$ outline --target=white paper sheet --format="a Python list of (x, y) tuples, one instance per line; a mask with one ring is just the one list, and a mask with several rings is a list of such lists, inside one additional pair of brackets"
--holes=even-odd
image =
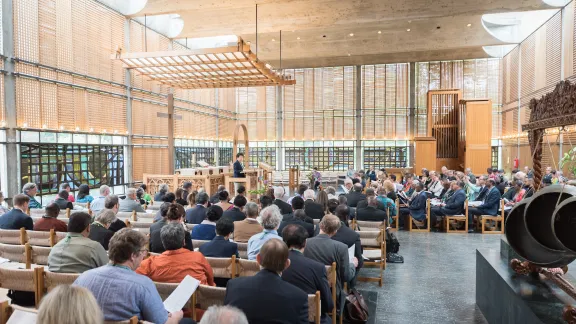
[(348, 249), (349, 257), (349, 262), (352, 263), (353, 261), (355, 250), (355, 244), (353, 245)]
[(7, 322), (7, 324), (20, 324), (24, 323), (31, 324), (36, 324), (37, 320), (37, 313), (31, 312), (27, 312), (19, 310), (14, 310), (13, 314), (12, 314)]
[(199, 286), (200, 282), (196, 279), (188, 275), (187, 275), (178, 286), (163, 303), (166, 309), (169, 313), (173, 313), (181, 310)]
[(5, 262), (10, 262), (10, 260), (5, 258), (1, 258), (0, 256), (0, 264), (7, 263)]

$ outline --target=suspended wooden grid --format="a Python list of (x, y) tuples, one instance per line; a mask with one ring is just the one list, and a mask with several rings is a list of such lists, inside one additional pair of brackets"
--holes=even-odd
[(249, 46), (240, 37), (236, 46), (189, 50), (152, 52), (122, 53), (113, 54), (111, 58), (122, 61), (125, 68), (131, 69), (142, 75), (146, 76), (150, 79), (175, 88), (187, 89), (244, 87), (290, 85), (295, 84), (295, 80), (288, 76), (282, 75), (273, 70), (271, 66), (258, 60), (257, 56), (251, 51)]

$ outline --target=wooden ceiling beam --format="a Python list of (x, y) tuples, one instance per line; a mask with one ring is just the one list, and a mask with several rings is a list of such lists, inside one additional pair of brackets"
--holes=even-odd
[[(212, 69), (187, 69), (174, 71), (172, 70), (163, 71), (165, 70), (160, 70), (156, 72), (142, 72), (143, 68), (132, 68), (136, 71), (141, 75), (145, 75), (166, 74), (191, 73), (202, 73), (207, 72), (209, 73), (215, 71)], [(227, 68), (219, 68), (218, 71), (224, 71), (222, 72), (233, 71), (245, 71), (258, 70), (252, 66), (248, 67), (242, 66), (243, 67)], [(159, 69), (163, 67), (153, 67), (153, 69)]]

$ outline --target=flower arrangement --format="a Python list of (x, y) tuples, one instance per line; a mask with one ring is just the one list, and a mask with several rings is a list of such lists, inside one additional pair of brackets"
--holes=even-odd
[(576, 148), (572, 148), (569, 152), (565, 153), (560, 162), (560, 168), (564, 168), (566, 166), (574, 178), (576, 178)]
[(264, 195), (266, 192), (268, 188), (268, 184), (269, 182), (268, 180), (264, 180), (262, 179), (264, 178), (260, 177), (258, 179), (259, 184), (261, 184), (258, 189), (248, 191), (249, 194), (260, 195)]

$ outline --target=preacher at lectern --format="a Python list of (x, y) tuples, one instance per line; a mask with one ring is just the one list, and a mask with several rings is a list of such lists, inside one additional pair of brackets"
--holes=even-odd
[[(244, 154), (242, 153), (237, 153), (236, 158), (237, 158), (233, 165), (233, 177), (236, 178), (245, 178), (246, 176), (244, 172), (244, 167), (243, 162)], [(234, 186), (235, 191), (237, 191), (237, 189), (239, 185), (240, 184), (236, 182), (235, 181)], [(233, 193), (236, 194), (236, 193), (237, 192)]]

